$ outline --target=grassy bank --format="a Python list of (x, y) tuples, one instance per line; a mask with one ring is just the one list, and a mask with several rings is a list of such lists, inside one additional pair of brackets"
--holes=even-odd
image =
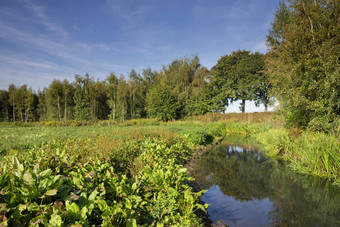
[(242, 114), (210, 114), (203, 116), (194, 117), (188, 120), (195, 122), (218, 122), (224, 124), (222, 131), (224, 135), (228, 135), (239, 134), (251, 137), (262, 144), (266, 155), (282, 160), (294, 171), (305, 174), (315, 175), (333, 182), (335, 185), (340, 186), (340, 140), (339, 133), (329, 133), (329, 134), (307, 130), (302, 131), (298, 129), (285, 129), (282, 124), (279, 117), (274, 113), (244, 113)]
[(340, 186), (340, 143), (339, 139), (331, 135), (319, 132), (304, 131), (300, 134), (296, 134), (296, 132), (282, 128), (278, 129), (272, 129), (262, 133), (254, 134), (255, 139), (265, 145), (266, 155), (284, 160), (293, 170), (301, 173), (315, 175), (332, 181), (335, 185)]

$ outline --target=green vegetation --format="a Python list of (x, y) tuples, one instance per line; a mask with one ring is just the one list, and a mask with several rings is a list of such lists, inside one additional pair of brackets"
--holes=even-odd
[(297, 126), (310, 127), (317, 130), (328, 130), (335, 124), (339, 125), (340, 105), (340, 58), (340, 38), (338, 34), (340, 33), (340, 2), (337, 0), (307, 0), (294, 0), (287, 3), (280, 3), (274, 18), (271, 29), (267, 38), (267, 44), (270, 49), (268, 53), (266, 62), (269, 78), (273, 88), (274, 95), (280, 104), (280, 110), (288, 126)]
[(272, 129), (268, 131), (254, 136), (260, 142), (264, 144), (268, 155), (276, 157), (285, 160), (292, 169), (299, 172), (318, 176), (325, 178), (337, 185), (340, 186), (340, 143), (339, 138), (319, 132), (304, 131), (300, 136), (293, 135), (295, 133), (285, 129)]
[[(187, 124), (170, 125), (167, 131), (160, 126), (145, 126), (145, 128), (118, 126), (53, 127), (40, 126), (32, 127), (24, 127), (16, 126), (21, 132), (21, 138), (26, 134), (32, 134), (32, 130), (47, 129), (44, 134), (59, 132), (60, 136), (68, 130), (73, 137), (66, 139), (67, 135), (58, 139), (54, 139), (47, 142), (37, 142), (27, 146), (21, 146), (16, 149), (7, 149), (0, 160), (0, 187), (1, 221), (3, 226), (10, 226), (23, 224), (37, 226), (41, 224), (46, 225), (65, 226), (69, 224), (116, 226), (134, 226), (141, 225), (148, 226), (152, 225), (197, 226), (201, 225), (195, 211), (199, 209), (204, 210), (205, 206), (199, 203), (198, 199), (203, 192), (195, 193), (186, 183), (192, 179), (187, 175), (187, 171), (182, 165), (191, 156), (193, 147), (206, 142), (207, 134), (203, 134), (201, 139), (202, 125), (190, 130)], [(187, 143), (183, 138), (193, 136), (197, 139)], [(182, 136), (173, 131), (181, 131)], [(13, 131), (8, 133), (14, 135), (17, 131)]]
[[(189, 178), (182, 166), (192, 153), (190, 147), (207, 145), (215, 138), (228, 134), (241, 134), (252, 137), (264, 144), (268, 155), (284, 160), (295, 171), (320, 176), (340, 187), (340, 61), (340, 35), (339, 17), (340, 2), (336, 0), (293, 0), (286, 3), (280, 3), (267, 38), (268, 51), (265, 55), (238, 50), (223, 56), (210, 71), (201, 65), (198, 57), (178, 59), (159, 71), (153, 71), (147, 67), (140, 76), (132, 69), (127, 80), (122, 74), (119, 78), (113, 72), (103, 81), (96, 80), (88, 74), (82, 76), (76, 75), (74, 82), (53, 80), (46, 89), (36, 92), (24, 85), (19, 88), (12, 84), (7, 90), (0, 90), (0, 121), (9, 122), (1, 124), (0, 199), (0, 220), (7, 225), (32, 224), (58, 225), (72, 223), (87, 225), (198, 225), (199, 221), (193, 212), (203, 207), (196, 201), (201, 193), (193, 193), (186, 183)], [(267, 106), (272, 98), (278, 100), (280, 117), (273, 113), (239, 114), (221, 114), (231, 102), (241, 100), (241, 111), (245, 111), (246, 99)], [(170, 122), (174, 119), (185, 121)], [(156, 121), (160, 119), (168, 123)]]
[(299, 131), (283, 129), (277, 114), (271, 113), (242, 114), (209, 114), (201, 116), (189, 117), (184, 121), (159, 122), (152, 120), (132, 120), (119, 123), (112, 121), (77, 122), (80, 126), (58, 126), (57, 123), (67, 125), (75, 122), (34, 123), (14, 125), (9, 123), (1, 125), (0, 130), (5, 136), (1, 141), (2, 158), (0, 162), (1, 171), (0, 186), (1, 221), (9, 225), (20, 224), (33, 225), (46, 224), (65, 225), (72, 223), (87, 225), (131, 225), (170, 225), (185, 226), (200, 225), (200, 221), (194, 211), (205, 208), (197, 201), (202, 192), (194, 193), (187, 183), (190, 179), (182, 165), (192, 156), (192, 150), (210, 143), (224, 136), (239, 134), (250, 137), (263, 144), (267, 155), (284, 160), (290, 168), (298, 172), (316, 175), (338, 185), (340, 177), (339, 153), (339, 138), (325, 133), (306, 131), (299, 135)]
[[(138, 74), (132, 69), (127, 80), (122, 74), (119, 78), (113, 72), (103, 81), (96, 80), (88, 74), (84, 76), (75, 75), (74, 82), (54, 80), (46, 89), (36, 92), (24, 85), (19, 88), (12, 84), (7, 90), (0, 90), (0, 121), (19, 122), (67, 121), (72, 120), (81, 121), (112, 120), (125, 121), (131, 119), (145, 118), (150, 117), (166, 121), (174, 119), (181, 119), (188, 116), (225, 111), (229, 103), (238, 100), (243, 100), (243, 107), (246, 100), (254, 100), (258, 104), (263, 103), (268, 104), (268, 91), (270, 87), (263, 72), (264, 66), (264, 55), (257, 53), (253, 54), (248, 51), (238, 51), (241, 62), (237, 64), (237, 69), (231, 71), (226, 74), (219, 74), (220, 63), (210, 71), (201, 65), (198, 57), (177, 59), (159, 71), (153, 71), (149, 68), (143, 70), (142, 74)], [(226, 78), (232, 78), (233, 82), (225, 83), (222, 90), (228, 90), (228, 93), (222, 92), (219, 85), (225, 82)], [(235, 70), (239, 73), (234, 75)], [(237, 77), (244, 78), (241, 80)]]
[(264, 104), (266, 111), (270, 101), (269, 92), (270, 86), (267, 75), (263, 73), (265, 65), (264, 60), (264, 55), (256, 52), (254, 54), (249, 51), (238, 51), (232, 52), (232, 54), (223, 56), (212, 69), (213, 75), (211, 79), (211, 86), (218, 90), (218, 92), (222, 101), (226, 105), (235, 101), (242, 100), (240, 109), (244, 114), (245, 110), (245, 104), (246, 100), (255, 101), (256, 104)]

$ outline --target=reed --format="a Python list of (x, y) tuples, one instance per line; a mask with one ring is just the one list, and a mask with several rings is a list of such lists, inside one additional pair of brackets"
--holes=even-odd
[(255, 139), (263, 144), (267, 155), (277, 158), (283, 159), (295, 171), (302, 173), (318, 176), (329, 180), (340, 186), (340, 143), (338, 139), (332, 135), (320, 132), (304, 131), (299, 135), (295, 134), (291, 130), (283, 129), (273, 129), (266, 132), (254, 135)]

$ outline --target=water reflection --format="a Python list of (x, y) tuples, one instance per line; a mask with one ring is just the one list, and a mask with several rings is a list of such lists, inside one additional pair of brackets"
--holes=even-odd
[(202, 189), (208, 189), (208, 192), (201, 198), (205, 202), (212, 205), (207, 209), (211, 219), (215, 222), (220, 221), (229, 226), (340, 226), (340, 189), (332, 186), (327, 182), (321, 181), (317, 178), (297, 174), (266, 158), (259, 152), (249, 145), (245, 147), (237, 145), (230, 146), (228, 142), (218, 146), (213, 150), (203, 156), (201, 160), (197, 163), (193, 171), (196, 182)]

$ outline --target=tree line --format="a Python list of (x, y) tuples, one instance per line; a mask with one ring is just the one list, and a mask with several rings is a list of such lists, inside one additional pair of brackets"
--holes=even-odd
[(264, 55), (247, 51), (237, 51), (229, 55), (223, 56), (214, 67), (210, 70), (202, 66), (198, 57), (177, 59), (170, 64), (157, 71), (147, 68), (139, 75), (133, 68), (126, 79), (123, 74), (118, 77), (113, 72), (104, 80), (96, 80), (87, 73), (83, 76), (75, 75), (73, 83), (67, 80), (53, 80), (48, 87), (36, 92), (24, 85), (20, 87), (11, 84), (7, 90), (0, 90), (0, 120), (5, 121), (19, 121), (24, 122), (43, 121), (88, 120), (102, 119), (121, 120), (152, 117), (167, 121), (173, 119), (179, 119), (186, 116), (204, 114), (210, 112), (220, 112), (225, 111), (227, 106), (234, 101), (242, 100), (243, 105), (242, 109), (244, 112), (244, 100), (254, 100), (258, 103), (268, 103), (267, 98), (261, 94), (266, 94), (265, 89), (269, 88), (268, 81), (264, 75)]
[(29, 121), (64, 120), (117, 119), (121, 120), (152, 117), (164, 120), (179, 119), (186, 116), (197, 115), (213, 112), (224, 112), (231, 103), (240, 101), (240, 111), (245, 112), (245, 102), (249, 100), (254, 101), (256, 105), (263, 104), (267, 108), (273, 98), (279, 102), (279, 111), (282, 115), (287, 126), (300, 126), (326, 131), (333, 127), (340, 127), (340, 0), (292, 0), (279, 3), (267, 37), (267, 54), (254, 53), (244, 50), (238, 50), (221, 57), (210, 70), (201, 65), (198, 57), (177, 59), (158, 71), (146, 68), (139, 75), (133, 68), (127, 78), (112, 73), (103, 81), (96, 80), (88, 74), (84, 76), (75, 75), (74, 82), (54, 80), (46, 89), (36, 92), (24, 85), (19, 88), (12, 84), (7, 90), (0, 90), (0, 121)]

